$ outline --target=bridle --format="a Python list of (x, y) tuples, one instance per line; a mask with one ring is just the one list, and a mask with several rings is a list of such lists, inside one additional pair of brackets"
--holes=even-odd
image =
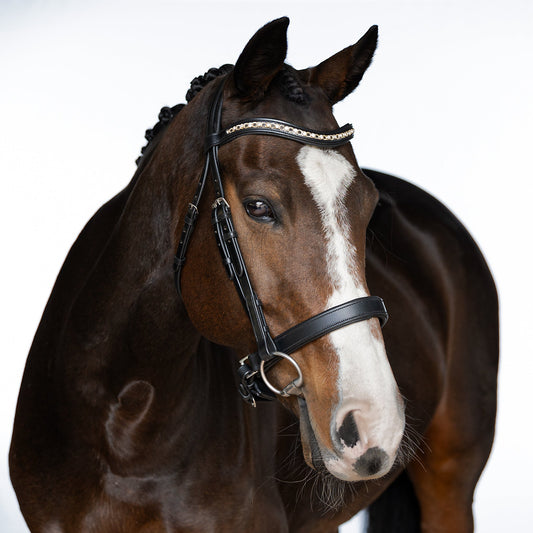
[[(383, 328), (388, 316), (383, 300), (375, 295), (354, 299), (320, 313), (286, 331), (273, 339), (270, 333), (259, 299), (252, 286), (238, 241), (231, 214), (230, 206), (225, 198), (219, 165), (218, 152), (220, 146), (244, 135), (271, 135), (323, 148), (333, 148), (348, 143), (353, 137), (354, 131), (350, 123), (334, 131), (323, 132), (305, 129), (283, 121), (267, 118), (256, 118), (239, 121), (221, 130), (221, 119), (225, 78), (220, 84), (211, 105), (208, 120), (205, 148), (206, 158), (194, 197), (189, 204), (174, 262), (174, 277), (177, 290), (181, 297), (181, 272), (186, 260), (186, 253), (199, 213), (198, 208), (209, 172), (214, 183), (215, 199), (212, 205), (212, 223), (217, 243), (225, 269), (235, 287), (250, 321), (257, 345), (257, 351), (241, 359), (238, 373), (240, 380), (239, 391), (244, 400), (255, 406), (255, 400), (272, 400), (277, 396), (301, 395), (303, 376), (298, 364), (290, 355), (312, 341), (347, 325), (377, 317)], [(288, 360), (298, 372), (298, 377), (282, 390), (276, 389), (267, 379), (266, 372), (282, 359)]]

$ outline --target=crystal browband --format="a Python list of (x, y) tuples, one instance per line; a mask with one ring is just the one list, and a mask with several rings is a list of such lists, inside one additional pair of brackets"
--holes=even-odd
[(332, 131), (320, 131), (305, 129), (289, 123), (274, 119), (267, 118), (263, 119), (245, 120), (233, 124), (224, 130), (208, 136), (207, 139), (206, 149), (216, 145), (221, 145), (231, 141), (240, 136), (249, 134), (270, 135), (281, 137), (293, 140), (297, 142), (325, 147), (336, 147), (344, 144), (350, 141), (354, 135), (354, 129), (351, 124), (347, 124), (340, 128)]
[(312, 138), (323, 140), (338, 140), (353, 137), (354, 129), (350, 128), (339, 133), (334, 133), (328, 134), (305, 130), (289, 125), (282, 124), (277, 122), (269, 121), (263, 121), (259, 122), (256, 121), (252, 122), (247, 122), (239, 124), (236, 124), (226, 130), (226, 134), (231, 134), (237, 131), (245, 129), (255, 129), (266, 128), (276, 130), (284, 131), (301, 137)]

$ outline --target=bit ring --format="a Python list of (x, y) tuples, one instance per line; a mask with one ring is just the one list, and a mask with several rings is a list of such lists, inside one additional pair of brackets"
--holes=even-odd
[(287, 397), (291, 395), (301, 395), (300, 389), (303, 383), (303, 376), (300, 367), (294, 359), (288, 355), (282, 352), (273, 352), (273, 355), (285, 359), (291, 363), (298, 373), (298, 377), (292, 381), (284, 388), (280, 390), (273, 386), (266, 377), (264, 366), (266, 361), (261, 360), (260, 367), (260, 374), (265, 384), (271, 391), (280, 396)]

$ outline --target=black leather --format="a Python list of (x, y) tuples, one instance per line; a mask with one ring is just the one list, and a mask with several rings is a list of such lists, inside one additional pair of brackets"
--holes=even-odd
[[(256, 371), (252, 370), (250, 366), (244, 363), (239, 366), (237, 371), (240, 383), (238, 389), (242, 398), (249, 403), (255, 405), (256, 400), (263, 401), (270, 401), (275, 399), (276, 395), (266, 386), (261, 377)], [(281, 358), (275, 357), (270, 366), (272, 366)]]
[(388, 319), (388, 315), (383, 300), (376, 296), (360, 297), (327, 310), (289, 329), (274, 339), (278, 351), (288, 354), (293, 353), (307, 344), (331, 332), (350, 324), (377, 317), (383, 327)]
[(268, 329), (260, 301), (253, 289), (237, 239), (237, 234), (234, 228), (229, 205), (225, 201), (215, 202), (212, 212), (212, 221), (217, 242), (223, 263), (230, 279), (234, 284), (249, 318), (258, 348), (257, 353), (261, 360), (267, 361), (273, 358), (276, 347)]

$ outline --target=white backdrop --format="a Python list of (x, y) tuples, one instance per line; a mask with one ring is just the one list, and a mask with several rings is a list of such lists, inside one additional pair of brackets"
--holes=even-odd
[[(160, 106), (182, 102), (190, 80), (210, 67), (234, 61), (250, 36), (266, 22), (283, 15), (290, 15), (288, 62), (299, 68), (311, 66), (357, 40), (372, 23), (380, 25), (380, 44), (373, 64), (356, 93), (336, 107), (338, 121), (356, 124), (355, 150), (361, 166), (373, 167), (407, 178), (436, 195), (462, 219), (485, 253), (499, 287), (502, 319), (502, 358), (500, 378), (500, 406), (495, 449), (476, 492), (475, 513), (479, 532), (531, 531), (529, 475), (533, 475), (531, 413), (532, 345), (527, 304), (531, 299), (530, 268), (532, 174), (529, 165), (533, 127), (532, 91), (533, 3), (527, 0), (432, 0), (272, 1), (210, 2), (83, 0), (0, 1), (0, 234), (2, 246), (1, 282), (0, 522), (2, 531), (26, 532), (8, 477), (7, 458), (14, 409), (26, 354), (58, 270), (73, 240), (94, 211), (128, 182), (135, 169), (134, 162), (144, 141), (144, 130), (154, 124)], [(357, 523), (342, 527), (343, 533), (358, 531)]]

